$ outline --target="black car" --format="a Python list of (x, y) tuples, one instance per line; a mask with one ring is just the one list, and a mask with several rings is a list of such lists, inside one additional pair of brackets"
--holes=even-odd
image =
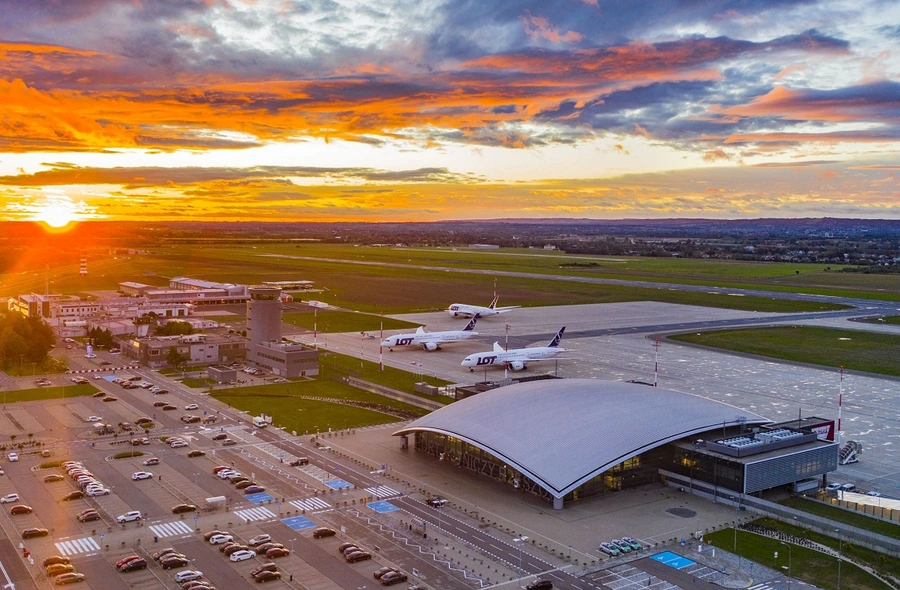
[(99, 391), (93, 394), (92, 393), (92, 397), (99, 398), (101, 398), (106, 396), (106, 393), (102, 391)]
[(212, 437), (212, 441), (217, 441), (224, 440), (228, 438), (228, 435), (224, 433), (219, 433)]
[(153, 407), (162, 407), (168, 405), (168, 403), (163, 401), (158, 401), (153, 404)]
[(143, 558), (139, 558), (128, 562), (120, 568), (120, 572), (128, 572), (135, 571), (147, 568), (147, 562)]
[(544, 579), (538, 579), (525, 586), (526, 590), (551, 590), (553, 587), (552, 581)]
[(167, 555), (178, 554), (178, 552), (175, 548), (169, 547), (170, 548), (165, 548), (153, 553), (151, 557), (157, 561), (163, 558)]
[(24, 539), (46, 536), (49, 534), (49, 529), (33, 527), (24, 529), (21, 533), (21, 537)]
[(159, 561), (164, 569), (168, 569), (185, 566), (189, 564), (190, 562), (186, 557), (171, 555), (164, 557)]
[(289, 465), (297, 467), (298, 466), (304, 466), (309, 464), (309, 459), (305, 457), (299, 457), (289, 462)]
[(321, 527), (316, 529), (313, 533), (313, 537), (318, 539), (319, 538), (323, 538), (333, 536), (337, 533), (335, 530), (325, 527)]
[(175, 405), (167, 404), (163, 406), (162, 405), (162, 409), (166, 411), (175, 410), (177, 410), (177, 407)]
[(281, 579), (281, 573), (277, 571), (263, 571), (253, 577), (257, 583), (267, 582)]
[(82, 491), (73, 491), (68, 494), (62, 498), (62, 501), (78, 500), (83, 498), (84, 494)]
[(57, 555), (48, 557), (42, 562), (42, 566), (46, 568), (48, 566), (56, 564), (68, 564), (71, 562), (71, 558)]
[(189, 452), (187, 456), (191, 458), (199, 457), (204, 456), (206, 455), (205, 451), (201, 450), (193, 450)]
[(272, 562), (260, 565), (250, 572), (250, 575), (254, 577), (265, 571), (273, 572), (277, 571), (277, 565)]
[(379, 578), (380, 583), (385, 586), (406, 582), (408, 578), (406, 574), (398, 571), (393, 571), (386, 574)]
[(265, 491), (264, 487), (256, 485), (251, 485), (251, 486), (244, 488), (244, 493), (249, 495), (250, 494), (261, 493)]
[(376, 570), (373, 574), (374, 579), (379, 580), (385, 575), (389, 573), (398, 571), (397, 569), (389, 566), (385, 566)]
[(177, 514), (183, 513), (197, 511), (197, 505), (187, 504), (180, 504), (172, 507), (172, 513)]

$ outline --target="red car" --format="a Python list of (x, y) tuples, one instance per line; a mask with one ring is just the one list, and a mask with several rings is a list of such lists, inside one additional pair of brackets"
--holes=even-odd
[(281, 557), (290, 555), (290, 550), (286, 548), (280, 547), (277, 547), (270, 549), (265, 553), (266, 557), (270, 559), (273, 558)]

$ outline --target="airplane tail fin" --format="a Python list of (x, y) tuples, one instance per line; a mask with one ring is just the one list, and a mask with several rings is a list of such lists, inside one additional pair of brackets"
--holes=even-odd
[(563, 326), (557, 333), (547, 346), (550, 347), (557, 347), (562, 339), (563, 334), (565, 330), (565, 326)]
[(470, 321), (463, 330), (464, 331), (471, 331), (473, 330), (480, 315), (476, 314)]
[(424, 334), (425, 332), (424, 328), (422, 326), (418, 326), (420, 327), (417, 327), (416, 334)]
[(493, 346), (493, 351), (496, 352), (504, 352), (504, 348), (500, 345), (499, 346), (499, 342), (495, 342)]
[(492, 301), (488, 307), (489, 309), (493, 309), (496, 307), (499, 297), (499, 295), (495, 295)]

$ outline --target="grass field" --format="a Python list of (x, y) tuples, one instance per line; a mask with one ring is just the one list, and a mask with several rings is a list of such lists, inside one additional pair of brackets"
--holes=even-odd
[(90, 384), (82, 384), (76, 385), (74, 384), (69, 386), (47, 387), (27, 389), (3, 391), (2, 396), (3, 404), (22, 401), (32, 401), (48, 399), (58, 399), (87, 396), (97, 392), (97, 388)]
[(386, 366), (381, 371), (377, 363), (362, 360), (354, 357), (336, 353), (323, 351), (320, 356), (319, 379), (334, 379), (346, 376), (351, 376), (426, 399), (442, 403), (451, 403), (451, 399), (444, 397), (435, 397), (415, 392), (414, 387), (416, 383), (421, 381), (437, 387), (448, 386), (449, 382), (429, 376)]
[[(734, 550), (735, 529), (726, 529), (704, 535), (704, 540), (709, 540), (710, 544), (738, 554), (752, 561), (787, 574), (790, 558), (790, 572), (792, 577), (828, 590), (837, 589), (838, 560), (834, 557), (794, 544), (789, 548), (777, 540), (741, 530), (737, 530), (737, 551)], [(841, 588), (851, 588), (855, 590), (890, 590), (891, 587), (850, 562), (844, 561), (841, 565)], [(786, 530), (798, 536), (804, 536), (819, 543), (838, 549), (839, 544), (837, 540), (795, 527), (778, 526), (779, 530)], [(872, 557), (871, 551), (856, 547), (846, 542), (842, 546), (843, 554), (854, 561), (865, 563)], [(776, 529), (775, 521), (763, 519), (756, 523)], [(881, 569), (890, 570), (896, 569), (896, 559), (886, 558), (892, 563)]]
[(748, 353), (787, 360), (834, 367), (842, 366), (848, 369), (896, 376), (900, 376), (900, 337), (888, 334), (803, 326), (726, 330), (672, 336), (671, 339), (734, 351)]
[[(798, 311), (836, 308), (799, 302), (784, 302), (763, 297), (735, 297), (706, 293), (684, 293), (665, 289), (582, 284), (549, 280), (551, 276), (567, 275), (765, 289), (895, 299), (900, 300), (900, 277), (883, 277), (828, 271), (821, 265), (809, 265), (653, 258), (578, 256), (522, 250), (483, 252), (465, 250), (368, 248), (322, 244), (263, 244), (226, 246), (183, 245), (157, 248), (149, 255), (91, 258), (89, 276), (79, 277), (75, 266), (0, 276), (1, 293), (11, 295), (43, 289), (47, 279), (59, 292), (72, 293), (116, 289), (118, 283), (126, 280), (165, 285), (169, 276), (184, 275), (214, 280), (252, 284), (270, 280), (307, 279), (329, 291), (310, 295), (331, 304), (377, 314), (443, 309), (452, 302), (489, 303), (493, 292), (492, 271), (527, 272), (548, 275), (548, 279), (499, 277), (500, 304), (545, 305), (651, 300), (760, 311)], [(488, 272), (482, 276), (421, 269), (422, 265)], [(388, 263), (395, 266), (365, 266), (348, 262)], [(595, 267), (570, 267), (572, 263), (599, 264)], [(309, 257), (303, 260), (271, 255)]]
[[(900, 528), (897, 524), (879, 520), (870, 516), (849, 510), (799, 497), (791, 497), (780, 502), (780, 504), (805, 512), (826, 518), (830, 520), (896, 539), (900, 539)], [(900, 568), (897, 573), (900, 578)]]
[[(400, 421), (405, 418), (378, 411), (378, 407), (403, 414), (409, 418), (424, 415), (427, 411), (411, 405), (363, 391), (330, 379), (323, 379), (214, 391), (213, 397), (230, 405), (254, 415), (265, 413), (272, 416), (274, 424), (299, 433), (327, 432), (329, 428), (339, 430)], [(311, 398), (328, 398), (345, 402), (340, 403)]]

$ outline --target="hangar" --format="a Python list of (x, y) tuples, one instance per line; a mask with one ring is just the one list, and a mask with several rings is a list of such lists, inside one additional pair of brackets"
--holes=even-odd
[(415, 449), (543, 497), (558, 510), (567, 501), (661, 480), (661, 470), (693, 477), (741, 494), (759, 492), (758, 485), (774, 487), (836, 470), (837, 444), (819, 440), (815, 432), (780, 428), (774, 435), (763, 428), (768, 419), (720, 402), (675, 391), (633, 383), (574, 379), (536, 381), (506, 386), (463, 399), (416, 420), (394, 433), (406, 449), (412, 434)]

